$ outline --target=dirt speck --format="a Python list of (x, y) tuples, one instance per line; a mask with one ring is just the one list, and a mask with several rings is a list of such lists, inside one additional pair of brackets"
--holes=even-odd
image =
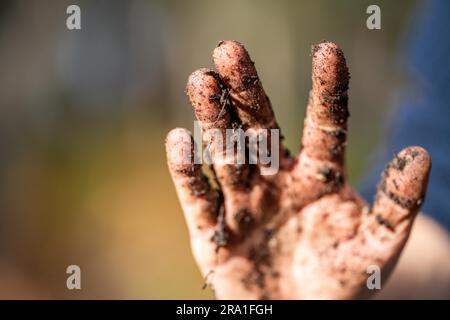
[(401, 171), (405, 168), (407, 161), (406, 159), (398, 156), (396, 156), (393, 162), (393, 166), (396, 170)]
[(248, 225), (252, 223), (253, 221), (253, 217), (250, 211), (249, 210), (244, 208), (239, 210), (234, 214), (234, 218), (236, 222), (240, 225)]
[(214, 292), (214, 289), (211, 282), (209, 282), (209, 280), (212, 276), (214, 274), (214, 270), (211, 270), (204, 276), (203, 281), (202, 290), (204, 290), (208, 288), (208, 285)]
[(333, 174), (331, 169), (328, 167), (324, 167), (319, 169), (315, 176), (317, 180), (323, 182), (329, 182)]
[(392, 231), (394, 231), (394, 229), (392, 225), (388, 220), (383, 218), (380, 214), (376, 214), (375, 218), (377, 222), (381, 225), (385, 226), (387, 228)]

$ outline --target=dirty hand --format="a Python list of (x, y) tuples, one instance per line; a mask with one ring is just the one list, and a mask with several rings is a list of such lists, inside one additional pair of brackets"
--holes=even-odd
[[(313, 85), (304, 122), (301, 152), (292, 158), (283, 146), (279, 147), (279, 171), (272, 175), (261, 175), (262, 164), (231, 164), (213, 160), (212, 169), (218, 186), (212, 187), (200, 164), (181, 162), (179, 158), (194, 157), (193, 137), (184, 129), (174, 129), (168, 135), (166, 143), (169, 167), (189, 228), (193, 253), (205, 279), (219, 299), (336, 299), (368, 297), (372, 292), (365, 287), (370, 267), (380, 267), (382, 281), (386, 280), (392, 270), (407, 239), (414, 219), (424, 198), (431, 163), (428, 153), (420, 147), (410, 147), (400, 151), (383, 172), (374, 203), (370, 208), (347, 182), (344, 161), (344, 155), (347, 132), (347, 95), (349, 75), (343, 53), (336, 44), (324, 42), (312, 47), (312, 75)], [(213, 58), (217, 72), (205, 69), (197, 70), (188, 79), (187, 92), (198, 119), (205, 130), (214, 128), (224, 132), (228, 128), (257, 129), (278, 129), (269, 100), (264, 91), (253, 63), (244, 47), (235, 41), (222, 41), (214, 51)], [(213, 145), (215, 141), (204, 141)]]

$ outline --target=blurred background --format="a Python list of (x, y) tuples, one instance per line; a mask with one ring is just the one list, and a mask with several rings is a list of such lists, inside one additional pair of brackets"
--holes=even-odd
[[(375, 1), (246, 1), (147, 1), (143, 0), (49, 1), (1, 0), (0, 8), (0, 298), (125, 298), (213, 298), (212, 292), (202, 289), (203, 281), (191, 255), (186, 227), (165, 163), (164, 141), (166, 133), (173, 127), (193, 128), (193, 115), (184, 92), (185, 83), (189, 73), (200, 67), (212, 67), (211, 52), (221, 39), (235, 39), (245, 44), (257, 66), (261, 79), (272, 102), (287, 145), (294, 153), (298, 150), (304, 112), (310, 87), (310, 46), (325, 39), (336, 42), (344, 49), (351, 73), (350, 94), (350, 138), (348, 150), (349, 175), (353, 184), (357, 185), (369, 164), (373, 150), (385, 138), (384, 121), (392, 111), (399, 90), (408, 85), (407, 76), (401, 71), (397, 53), (403, 36), (422, 4), (418, 1), (376, 1), (382, 12), (382, 30), (368, 30), (366, 8)], [(66, 289), (66, 267), (72, 264), (80, 265), (82, 272), (82, 291)], [(71, 4), (80, 5), (82, 31), (69, 31), (66, 27), (66, 7)]]

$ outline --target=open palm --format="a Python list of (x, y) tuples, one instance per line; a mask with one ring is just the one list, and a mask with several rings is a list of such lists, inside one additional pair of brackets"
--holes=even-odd
[[(431, 161), (426, 151), (419, 147), (410, 147), (400, 151), (383, 172), (374, 204), (370, 207), (347, 183), (344, 161), (348, 117), (347, 96), (349, 75), (343, 53), (337, 45), (329, 42), (323, 42), (313, 47), (312, 77), (313, 83), (304, 124), (301, 152), (292, 158), (283, 146), (279, 147), (280, 168), (276, 174), (261, 175), (262, 164), (233, 164), (213, 161), (212, 169), (217, 186), (213, 187), (203, 172), (201, 164), (187, 163), (179, 159), (195, 158), (193, 138), (186, 129), (174, 129), (168, 135), (166, 143), (169, 167), (189, 227), (193, 252), (205, 280), (212, 286), (219, 299), (276, 299), (355, 298), (368, 297), (372, 292), (366, 286), (368, 267), (379, 266), (383, 281), (387, 278), (398, 258), (408, 237), (415, 216), (424, 198)], [(213, 58), (217, 71), (201, 69), (193, 73), (188, 80), (187, 93), (203, 130), (214, 128), (224, 132), (228, 128), (259, 129), (278, 129), (270, 102), (263, 89), (253, 63), (244, 47), (235, 41), (221, 41), (214, 51)], [(213, 145), (215, 141), (204, 141)]]

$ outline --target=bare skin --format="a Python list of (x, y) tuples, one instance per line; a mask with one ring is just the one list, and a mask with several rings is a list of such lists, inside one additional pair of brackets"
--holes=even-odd
[[(375, 265), (380, 267), (383, 281), (388, 278), (407, 240), (415, 217), (424, 199), (431, 162), (428, 152), (419, 147), (410, 147), (403, 150), (389, 163), (383, 173), (374, 204), (370, 207), (347, 182), (344, 161), (348, 119), (347, 96), (349, 74), (342, 50), (334, 43), (324, 42), (312, 47), (312, 88), (304, 124), (301, 152), (294, 158), (280, 145), (280, 170), (274, 175), (261, 175), (261, 165), (236, 165), (217, 162), (212, 165), (218, 187), (212, 187), (199, 164), (182, 163), (178, 160), (193, 156), (193, 141), (187, 130), (177, 128), (169, 133), (166, 142), (168, 164), (189, 228), (193, 252), (202, 273), (219, 299), (340, 299), (369, 297), (373, 292), (366, 287), (368, 266)], [(222, 131), (238, 126), (243, 128), (268, 129), (278, 128), (271, 106), (262, 86), (253, 63), (244, 47), (235, 41), (223, 41), (214, 49), (213, 58), (217, 72), (205, 69), (197, 70), (188, 79), (187, 92), (196, 115), (204, 129), (216, 128)], [(205, 141), (213, 146), (215, 141)]]

